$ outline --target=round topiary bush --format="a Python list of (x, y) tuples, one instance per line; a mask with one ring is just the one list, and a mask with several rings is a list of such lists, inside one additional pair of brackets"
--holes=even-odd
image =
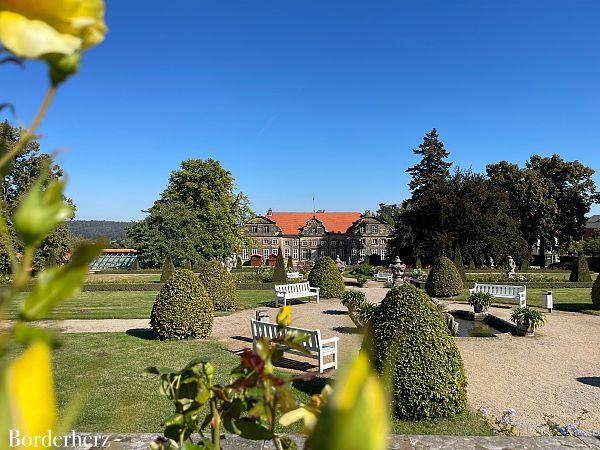
[(600, 274), (599, 274), (594, 282), (591, 294), (592, 302), (595, 309), (600, 309)]
[(381, 373), (389, 369), (393, 375), (394, 414), (396, 418), (407, 420), (431, 419), (451, 416), (464, 410), (467, 404), (466, 393), (466, 377), (459, 351), (440, 312), (425, 293), (411, 285), (404, 285), (397, 288), (392, 288), (375, 311), (370, 321), (374, 339), (375, 366)]
[(211, 332), (214, 316), (214, 308), (206, 290), (192, 271), (185, 269), (180, 269), (175, 271), (168, 281), (163, 285), (153, 305), (151, 316), (151, 327), (161, 340), (171, 338), (182, 339), (190, 337), (195, 338), (206, 338)]
[(234, 278), (224, 267), (219, 261), (210, 261), (200, 265), (198, 272), (199, 279), (206, 289), (214, 305), (215, 310), (224, 311), (234, 310), (237, 305), (237, 292)]
[(311, 286), (320, 288), (320, 297), (325, 298), (341, 298), (345, 289), (344, 283), (340, 272), (338, 268), (330, 257), (324, 256), (316, 261), (308, 276), (308, 280)]
[(451, 260), (443, 256), (436, 259), (430, 271), (425, 284), (425, 290), (427, 294), (433, 297), (451, 297), (461, 294), (464, 288), (462, 279), (456, 267)]

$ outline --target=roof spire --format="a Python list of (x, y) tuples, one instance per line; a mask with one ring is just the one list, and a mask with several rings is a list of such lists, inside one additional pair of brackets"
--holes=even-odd
[(313, 191), (312, 201), (313, 203), (313, 216), (314, 218), (316, 214), (315, 213), (315, 196)]

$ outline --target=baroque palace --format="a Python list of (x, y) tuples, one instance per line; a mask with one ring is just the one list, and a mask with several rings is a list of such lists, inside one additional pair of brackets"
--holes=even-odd
[(279, 252), (283, 252), (285, 260), (291, 257), (295, 265), (305, 264), (324, 256), (329, 256), (335, 260), (338, 256), (345, 262), (356, 263), (368, 256), (377, 261), (386, 259), (387, 243), (391, 236), (392, 230), (387, 224), (376, 218), (368, 210), (363, 214), (356, 212), (277, 212), (269, 209), (266, 215), (258, 216), (250, 220), (246, 226), (246, 232), (252, 243), (251, 247), (242, 250), (241, 258), (245, 265), (273, 265)]

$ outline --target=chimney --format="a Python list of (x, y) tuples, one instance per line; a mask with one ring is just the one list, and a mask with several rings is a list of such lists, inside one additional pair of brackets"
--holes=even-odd
[(272, 210), (270, 207), (267, 212), (267, 217), (271, 217), (272, 215)]
[(371, 210), (366, 210), (363, 216), (366, 217), (372, 217), (372, 213)]

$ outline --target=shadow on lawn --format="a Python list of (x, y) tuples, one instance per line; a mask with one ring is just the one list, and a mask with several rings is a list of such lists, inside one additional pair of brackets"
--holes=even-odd
[(317, 394), (321, 392), (325, 385), (330, 384), (333, 380), (330, 378), (320, 377), (316, 377), (310, 380), (294, 381), (292, 384), (293, 387), (298, 390), (305, 393), (310, 396)]
[(127, 335), (145, 340), (154, 340), (158, 339), (156, 334), (152, 329), (148, 328), (133, 328), (126, 331)]
[(554, 309), (562, 311), (573, 312), (582, 312), (591, 311), (593, 308), (593, 304), (590, 302), (582, 302), (578, 303), (554, 303)]

